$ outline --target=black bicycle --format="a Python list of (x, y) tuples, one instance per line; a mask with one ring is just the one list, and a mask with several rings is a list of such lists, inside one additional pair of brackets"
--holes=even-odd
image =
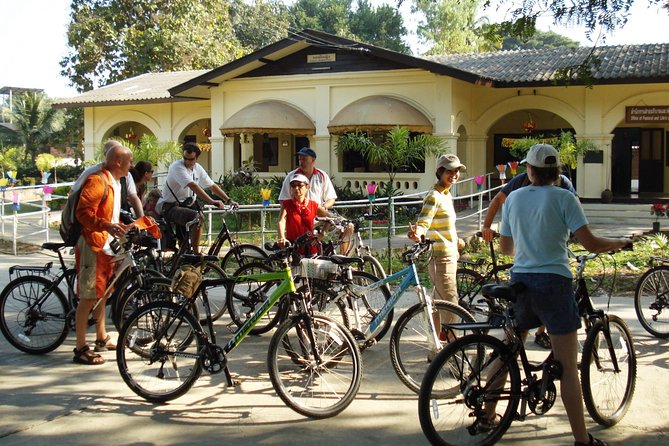
[(651, 267), (640, 278), (637, 283), (634, 299), (634, 307), (639, 321), (645, 330), (652, 335), (659, 338), (669, 338), (669, 259), (658, 257), (651, 257)]
[[(534, 363), (528, 360), (521, 331), (517, 326), (511, 305), (522, 285), (507, 285), (487, 284), (482, 291), (490, 306), (490, 322), (484, 323), (449, 325), (453, 329), (483, 330), (502, 329), (505, 335), (503, 340), (481, 333), (464, 336), (447, 345), (436, 357), (425, 374), (419, 396), (419, 416), (422, 430), (433, 445), (490, 445), (499, 440), (514, 420), (523, 421), (529, 412), (542, 416), (554, 405), (557, 393), (554, 381), (559, 379), (561, 372), (560, 364), (553, 359), (552, 351), (542, 362)], [(630, 407), (636, 384), (636, 357), (632, 336), (625, 322), (620, 318), (595, 309), (590, 298), (583, 273), (587, 261), (596, 258), (597, 254), (576, 255), (578, 263), (576, 295), (579, 311), (583, 318), (586, 335), (580, 364), (581, 382), (585, 404), (590, 415), (598, 424), (609, 427), (619, 422)], [(485, 410), (487, 405), (494, 405), (496, 416), (491, 419)], [(519, 357), (522, 370), (518, 364)]]

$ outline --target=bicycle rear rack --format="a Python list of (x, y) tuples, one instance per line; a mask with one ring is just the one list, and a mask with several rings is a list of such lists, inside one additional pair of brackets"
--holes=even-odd
[(54, 262), (47, 262), (44, 266), (40, 267), (36, 266), (30, 266), (14, 265), (9, 268), (9, 276), (10, 280), (14, 279), (15, 274), (16, 278), (25, 276), (30, 275), (46, 276), (50, 276), (52, 274), (50, 272)]

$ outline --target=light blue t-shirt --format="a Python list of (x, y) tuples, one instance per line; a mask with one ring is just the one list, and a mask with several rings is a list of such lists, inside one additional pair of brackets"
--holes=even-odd
[(571, 278), (572, 274), (569, 267), (568, 254), (566, 245), (569, 235), (588, 223), (578, 199), (570, 192), (555, 186), (535, 186), (531, 185), (511, 192), (503, 205), (500, 234), (513, 238), (515, 249), (514, 265), (512, 271), (520, 273), (552, 273)]

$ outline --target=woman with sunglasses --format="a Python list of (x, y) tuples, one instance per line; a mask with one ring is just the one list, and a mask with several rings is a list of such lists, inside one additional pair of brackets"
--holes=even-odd
[[(314, 219), (318, 216), (330, 216), (329, 212), (315, 201), (309, 199), (309, 181), (306, 176), (295, 172), (290, 179), (290, 189), (291, 199), (283, 200), (278, 222), (278, 243), (281, 247), (285, 246), (288, 242), (292, 242), (308, 231), (314, 231)], [(317, 247), (313, 246), (304, 254), (313, 254), (317, 253)]]

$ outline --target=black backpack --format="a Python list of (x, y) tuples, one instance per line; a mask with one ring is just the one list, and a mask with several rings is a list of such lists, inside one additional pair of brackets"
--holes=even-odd
[[(82, 226), (76, 218), (76, 211), (82, 189), (83, 190), (84, 184), (82, 183), (81, 187), (77, 190), (69, 194), (61, 215), (61, 224), (59, 230), (61, 236), (66, 246), (75, 246), (82, 232)], [(102, 178), (105, 185), (105, 189), (100, 203), (104, 202), (108, 194), (108, 183), (105, 174), (101, 171), (93, 174), (93, 175), (97, 174)]]

